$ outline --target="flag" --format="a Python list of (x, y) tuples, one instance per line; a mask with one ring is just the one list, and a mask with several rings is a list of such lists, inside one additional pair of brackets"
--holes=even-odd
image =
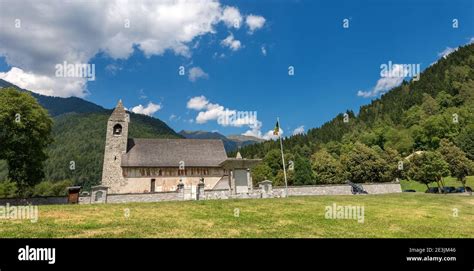
[(273, 132), (273, 135), (279, 135), (279, 130), (280, 130), (279, 126), (279, 122), (277, 120), (275, 128)]

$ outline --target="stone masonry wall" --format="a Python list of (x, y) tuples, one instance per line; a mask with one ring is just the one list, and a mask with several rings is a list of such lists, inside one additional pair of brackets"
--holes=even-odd
[[(147, 202), (176, 201), (184, 200), (184, 191), (174, 191), (172, 192), (140, 193), (120, 194), (107, 194), (107, 203)], [(285, 187), (274, 187), (270, 193), (264, 193), (259, 189), (254, 189), (248, 193), (235, 195), (231, 195), (227, 189), (215, 190), (204, 190), (203, 194), (198, 196), (198, 199), (203, 200), (261, 198), (276, 198), (285, 196)], [(288, 192), (289, 196), (304, 196), (327, 195), (352, 195), (351, 186), (343, 184), (339, 185), (326, 185), (304, 186), (294, 186), (288, 187)], [(0, 205), (5, 205), (8, 203), (11, 205), (24, 205), (31, 204), (35, 205), (54, 204), (67, 204), (67, 197), (37, 197), (39, 198), (19, 199), (0, 199)], [(363, 188), (370, 194), (402, 193), (400, 183), (381, 183), (379, 184), (362, 184)], [(90, 204), (91, 200), (90, 196), (79, 196), (79, 204)]]
[(168, 201), (172, 201), (183, 200), (183, 192), (160, 192), (156, 193), (148, 193), (126, 194), (107, 194), (107, 203), (116, 203), (137, 202), (153, 202)]
[(366, 184), (362, 184), (364, 190), (368, 192), (368, 194), (376, 194), (395, 193), (401, 193), (402, 191), (401, 187), (399, 183), (374, 183), (370, 184), (368, 183)]
[(13, 206), (34, 205), (42, 205), (63, 204), (67, 204), (68, 202), (67, 197), (38, 197), (34, 198), (29, 198), (25, 199), (15, 198), (4, 198), (0, 199), (0, 205), (4, 205), (8, 204)]
[[(349, 185), (316, 185), (314, 186), (292, 186), (288, 187), (288, 192), (289, 196), (302, 196), (323, 195), (352, 195), (351, 188)], [(284, 193), (285, 187), (276, 187), (272, 189), (275, 192)]]

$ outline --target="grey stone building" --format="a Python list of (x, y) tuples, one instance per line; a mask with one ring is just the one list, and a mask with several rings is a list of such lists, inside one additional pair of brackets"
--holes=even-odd
[(206, 139), (150, 139), (128, 138), (128, 131), (130, 119), (120, 100), (115, 109), (108, 120), (102, 178), (102, 185), (108, 187), (110, 193), (142, 193), (175, 191), (180, 188), (189, 189), (191, 194), (203, 181), (205, 190), (220, 189), (228, 189), (232, 194), (249, 192), (252, 188), (251, 168), (261, 160), (256, 159), (228, 158), (222, 140)]

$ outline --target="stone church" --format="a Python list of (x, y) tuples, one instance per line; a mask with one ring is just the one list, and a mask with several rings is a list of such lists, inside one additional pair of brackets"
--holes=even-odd
[(128, 138), (128, 133), (130, 118), (121, 101), (119, 101), (108, 121), (107, 128), (102, 177), (102, 185), (108, 187), (109, 193), (119, 194), (124, 193), (147, 193), (176, 191), (179, 186), (190, 189), (196, 188), (199, 183), (204, 182), (204, 190), (228, 190), (233, 194), (246, 193), (252, 190), (251, 168), (261, 160), (255, 159), (242, 159), (239, 154), (237, 158), (228, 158), (222, 141), (211, 139), (158, 139)]

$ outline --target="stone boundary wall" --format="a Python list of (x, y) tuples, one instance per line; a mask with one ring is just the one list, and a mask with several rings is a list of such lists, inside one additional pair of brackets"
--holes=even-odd
[[(289, 196), (301, 196), (324, 195), (352, 195), (352, 190), (350, 185), (344, 184), (336, 184), (332, 185), (324, 185), (302, 186), (288, 186), (288, 192)], [(397, 193), (401, 193), (402, 191), (400, 183), (364, 183), (360, 184), (363, 188), (369, 194), (378, 194)], [(274, 187), (272, 192), (284, 193), (285, 187)]]
[(400, 183), (365, 183), (367, 184), (362, 184), (363, 189), (369, 193), (367, 194), (376, 194), (397, 193), (401, 193), (402, 191)]
[(183, 193), (179, 192), (159, 192), (155, 193), (144, 193), (122, 194), (107, 194), (107, 203), (116, 203), (137, 202), (153, 202), (168, 201), (172, 201), (183, 200)]
[(13, 206), (34, 205), (46, 205), (61, 204), (65, 204), (69, 203), (67, 197), (63, 196), (64, 197), (38, 197), (22, 199), (20, 198), (0, 198), (0, 205), (4, 205), (8, 204)]
[[(259, 188), (255, 188), (248, 193), (242, 194), (232, 195), (229, 190), (225, 189), (215, 190), (198, 190), (196, 200), (230, 199), (261, 198), (274, 198), (285, 197), (285, 187), (273, 187), (268, 193)], [(147, 193), (113, 194), (106, 194), (106, 203), (148, 202), (175, 201), (185, 200), (184, 195), (184, 190), (179, 191)], [(352, 191), (351, 186), (344, 184), (336, 184), (334, 185), (293, 186), (288, 187), (288, 192), (289, 196), (305, 196), (328, 195), (352, 195)], [(0, 205), (5, 205), (8, 203), (11, 205), (28, 205), (67, 204), (67, 197), (36, 197), (38, 198), (20, 199), (15, 198), (5, 199), (0, 199)], [(361, 185), (368, 194), (376, 194), (399, 193), (403, 192), (399, 183), (366, 183)], [(91, 201), (91, 196), (79, 196), (79, 204), (98, 204)]]
[[(351, 186), (347, 185), (316, 185), (312, 186), (288, 186), (288, 196), (301, 196), (324, 195), (352, 195)], [(286, 188), (283, 187), (274, 187), (272, 191), (283, 194)]]

